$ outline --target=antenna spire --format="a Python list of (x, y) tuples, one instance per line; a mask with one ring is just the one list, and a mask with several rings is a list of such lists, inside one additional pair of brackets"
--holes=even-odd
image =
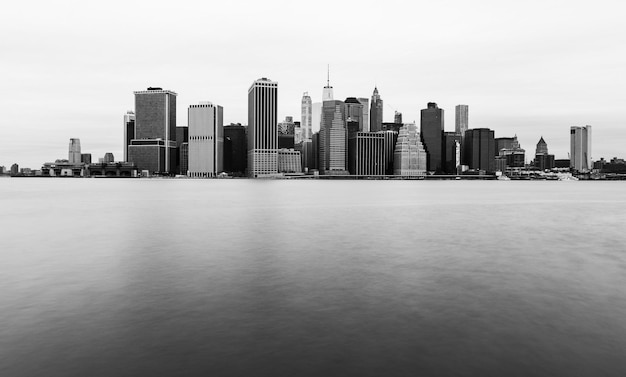
[(330, 86), (329, 81), (329, 63), (327, 66), (327, 86)]

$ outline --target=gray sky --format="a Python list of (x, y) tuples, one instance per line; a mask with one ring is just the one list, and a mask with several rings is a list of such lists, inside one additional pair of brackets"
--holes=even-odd
[(122, 160), (123, 137), (122, 118), (134, 105), (133, 91), (158, 86), (178, 92), (177, 125), (187, 125), (187, 106), (206, 100), (224, 106), (225, 123), (247, 121), (247, 91), (252, 81), (263, 76), (279, 82), (279, 115), (300, 119), (301, 94), (308, 90), (314, 102), (320, 101), (329, 63), (336, 100), (349, 96), (370, 97), (376, 84), (385, 103), (384, 121), (392, 121), (394, 109), (403, 113), (405, 121), (419, 121), (419, 112), (430, 100), (445, 109), (446, 130), (454, 130), (454, 106), (461, 103), (470, 105), (470, 128), (487, 127), (494, 129), (497, 138), (517, 134), (529, 160), (541, 135), (557, 158), (568, 158), (570, 125), (593, 125), (593, 158), (626, 157), (626, 23), (623, 19), (626, 9), (619, 1), (456, 1), (309, 1), (171, 1), (77, 1), (14, 1), (4, 5), (0, 15), (1, 130), (0, 165), (39, 168), (43, 162), (67, 157), (69, 138), (80, 138), (84, 153), (92, 153), (95, 160), (109, 151)]

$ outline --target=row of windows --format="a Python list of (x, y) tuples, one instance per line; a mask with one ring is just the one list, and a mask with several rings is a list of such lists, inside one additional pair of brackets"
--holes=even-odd
[(213, 140), (213, 136), (189, 136), (189, 140)]

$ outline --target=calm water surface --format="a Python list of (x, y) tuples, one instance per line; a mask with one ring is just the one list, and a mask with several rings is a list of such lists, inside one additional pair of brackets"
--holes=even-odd
[(39, 179), (0, 179), (0, 376), (560, 376), (625, 376), (626, 364), (626, 182), (499, 182), (164, 180)]

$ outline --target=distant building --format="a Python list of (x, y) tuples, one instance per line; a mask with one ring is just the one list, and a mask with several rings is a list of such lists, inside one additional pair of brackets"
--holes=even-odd
[(346, 122), (356, 122), (358, 125), (358, 130), (363, 131), (365, 126), (363, 116), (363, 105), (357, 98), (353, 97), (347, 97), (344, 103), (345, 105), (345, 110)]
[(240, 124), (232, 124), (224, 127), (224, 171), (237, 176), (241, 176), (245, 175), (247, 166), (247, 147), (246, 128)]
[(361, 118), (362, 122), (362, 131), (365, 132), (369, 132), (370, 130), (370, 122), (369, 124), (370, 119), (369, 112), (369, 98), (359, 97), (358, 100), (361, 103), (362, 107), (362, 114)]
[(305, 141), (312, 137), (312, 121), (313, 107), (311, 98), (307, 91), (303, 95), (301, 103), (301, 118), (302, 137)]
[(128, 111), (124, 116), (123, 120), (124, 138), (124, 151), (123, 155), (124, 159), (123, 161), (128, 162), (128, 149), (131, 142), (135, 137), (135, 115), (133, 111)]
[(592, 144), (591, 126), (588, 125), (583, 127), (572, 126), (570, 132), (570, 167), (579, 172), (586, 172), (592, 169), (592, 165), (591, 146)]
[(457, 105), (455, 108), (455, 133), (459, 133), (463, 136), (468, 129), (468, 114), (469, 112), (468, 105)]
[(261, 78), (253, 82), (248, 92), (248, 174), (252, 177), (270, 176), (278, 173), (278, 157), (277, 153), (278, 145), (277, 99), (278, 91), (278, 83), (265, 78)]
[(470, 169), (477, 170), (482, 170), (488, 172), (495, 172), (495, 144), (494, 131), (487, 128), (479, 128), (477, 129), (470, 129), (465, 132), (464, 149), (464, 160)]
[(546, 170), (551, 169), (555, 167), (555, 160), (554, 155), (549, 154), (547, 144), (542, 136), (537, 144), (534, 162), (534, 167), (540, 170)]
[(80, 139), (76, 138), (71, 138), (70, 141), (69, 146), (68, 161), (73, 164), (80, 164), (81, 162), (81, 152)]
[(85, 153), (81, 154), (81, 163), (86, 164), (91, 164), (92, 162), (92, 155), (89, 153)]
[(277, 153), (278, 153), (278, 173), (302, 173), (301, 157), (300, 152), (293, 149), (279, 149)]
[(443, 170), (448, 174), (458, 174), (461, 164), (461, 153), (462, 135), (457, 132), (444, 132), (444, 137)]
[(397, 111), (395, 111), (394, 116), (394, 123), (398, 124), (402, 124), (403, 122), (402, 117), (402, 113)]
[(385, 170), (384, 174), (389, 175), (394, 175), (394, 152), (399, 132), (390, 130), (386, 130), (378, 132), (383, 134), (384, 141), (383, 150), (383, 154)]
[(376, 132), (382, 130), (383, 116), (383, 101), (380, 96), (377, 87), (374, 88), (373, 94), (371, 98), (370, 118), (370, 122), (369, 127), (371, 132)]
[(139, 170), (159, 174), (175, 174), (176, 154), (176, 92), (151, 87), (144, 91), (135, 91), (135, 138), (131, 140), (128, 150), (128, 160), (135, 163)]
[(189, 142), (189, 130), (188, 126), (177, 126), (176, 129), (176, 170), (177, 174), (187, 175), (187, 169), (183, 170), (181, 166), (181, 152), (180, 154), (181, 148), (181, 144)]
[(564, 169), (569, 169), (570, 167), (570, 159), (555, 159), (555, 168)]
[(501, 150), (504, 149), (513, 150), (511, 149), (519, 148), (519, 144), (516, 136), (512, 137), (503, 137), (495, 138), (495, 151), (494, 155), (498, 156), (499, 155)]
[(180, 174), (185, 175), (187, 175), (189, 170), (189, 144), (190, 143), (186, 142), (181, 143), (178, 153), (179, 155), (179, 164)]
[(505, 166), (501, 171), (510, 170), (518, 170), (525, 167), (525, 150), (520, 146), (516, 134), (513, 138), (508, 137), (498, 138), (495, 139), (496, 151), (495, 151), (497, 163), (496, 164), (496, 171), (499, 171), (498, 168)]
[(19, 165), (16, 163), (15, 163), (11, 166), (10, 170), (10, 174), (11, 176), (15, 176), (19, 174)]
[(103, 161), (105, 163), (111, 163), (115, 162), (114, 156), (113, 153), (108, 152), (104, 154)]
[(343, 102), (335, 100), (333, 101), (324, 101), (322, 111), (322, 119), (321, 128), (319, 134), (319, 169), (321, 174), (347, 174), (346, 159), (346, 148), (345, 107)]
[(382, 132), (357, 132), (351, 134), (348, 141), (349, 169), (350, 174), (355, 175), (381, 176), (385, 174), (386, 167), (385, 164), (385, 134)]
[(398, 136), (394, 153), (394, 175), (405, 176), (421, 176), (426, 174), (427, 162), (426, 152), (423, 147), (416, 125), (413, 123), (408, 123), (401, 128)]
[(421, 124), (420, 133), (422, 141), (428, 157), (427, 162), (428, 167), (427, 170), (431, 172), (435, 172), (439, 173), (443, 171), (443, 143), (444, 121), (444, 111), (438, 107), (436, 103), (429, 102), (426, 109), (421, 110)]
[(286, 116), (285, 121), (278, 123), (278, 149), (293, 149), (295, 144), (295, 124), (292, 116)]
[(204, 178), (215, 177), (223, 171), (223, 146), (224, 142), (223, 131), (223, 109), (220, 105), (215, 105), (209, 102), (202, 102), (197, 105), (190, 105), (188, 109), (188, 128), (189, 132), (188, 153), (188, 176), (196, 178)]

